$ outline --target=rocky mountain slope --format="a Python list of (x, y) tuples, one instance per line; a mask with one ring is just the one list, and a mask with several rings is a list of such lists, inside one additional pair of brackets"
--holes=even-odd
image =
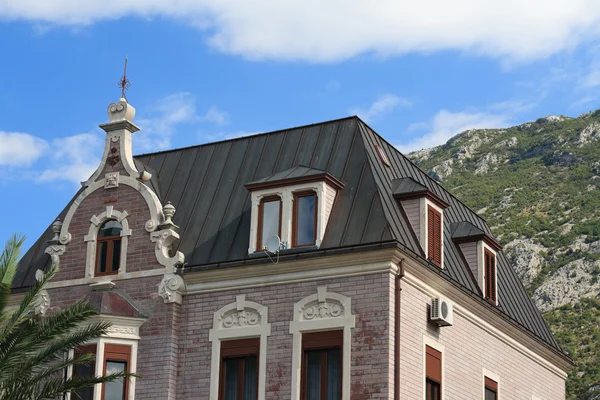
[(465, 131), (452, 138), (444, 145), (411, 153), (409, 157), (455, 195), (485, 218), (504, 247), (520, 277), (567, 353), (578, 363), (577, 369), (572, 372), (567, 383), (568, 399), (600, 399), (600, 114), (598, 110), (577, 117), (551, 116), (505, 129), (481, 129)]

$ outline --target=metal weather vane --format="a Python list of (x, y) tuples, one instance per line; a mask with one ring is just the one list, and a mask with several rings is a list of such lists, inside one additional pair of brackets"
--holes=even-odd
[(121, 97), (125, 99), (126, 99), (125, 93), (126, 89), (127, 91), (131, 85), (130, 81), (127, 78), (127, 65), (128, 59), (126, 56), (124, 70), (124, 74), (120, 80), (119, 81), (118, 85), (122, 90), (122, 92)]

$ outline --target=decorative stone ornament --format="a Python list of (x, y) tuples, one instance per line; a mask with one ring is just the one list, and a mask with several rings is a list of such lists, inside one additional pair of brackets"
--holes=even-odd
[(168, 273), (163, 276), (163, 280), (159, 283), (158, 294), (162, 297), (165, 303), (173, 303), (182, 304), (182, 291), (184, 288), (184, 281), (182, 277), (176, 274), (172, 273)]
[(125, 120), (132, 121), (135, 115), (135, 108), (127, 103), (127, 101), (125, 98), (121, 98), (117, 103), (113, 103), (108, 106), (107, 113), (108, 117), (111, 122)]
[(119, 184), (119, 173), (118, 171), (116, 172), (110, 172), (105, 174), (105, 183), (104, 188), (107, 189), (113, 188), (117, 188)]
[[(44, 316), (46, 312), (50, 306), (50, 298), (49, 294), (46, 290), (42, 290), (37, 298), (34, 303), (34, 313)], [(38, 282), (42, 281), (44, 277), (44, 272), (38, 269), (35, 274), (35, 277)]]

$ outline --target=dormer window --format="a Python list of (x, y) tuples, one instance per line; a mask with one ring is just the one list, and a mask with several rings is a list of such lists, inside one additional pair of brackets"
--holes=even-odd
[(467, 264), (475, 281), (476, 281), (484, 298), (493, 304), (498, 304), (497, 265), (497, 256), (496, 252), (502, 249), (501, 245), (492, 237), (481, 229), (466, 220), (458, 223), (453, 223), (450, 228), (453, 241), (457, 244), (462, 254), (462, 258)]
[[(343, 188), (343, 184), (325, 171), (302, 166), (289, 169), (244, 185), (250, 193), (252, 202), (250, 236), (248, 252), (252, 253), (265, 251), (274, 252), (282, 249), (319, 247), (325, 235), (325, 230), (338, 191)], [(278, 236), (281, 243), (280, 249), (266, 249), (265, 246), (273, 236)]]
[(401, 178), (393, 181), (393, 194), (400, 204), (409, 223), (423, 251), (423, 254), (428, 261), (443, 269), (444, 267), (444, 211), (449, 205), (441, 199), (427, 187), (416, 181), (412, 178)]
[(98, 232), (96, 262), (96, 276), (102, 275), (117, 274), (120, 265), (121, 253), (121, 237), (122, 225), (116, 220), (111, 219), (105, 222), (100, 228)]
[(293, 216), (293, 232), (292, 247), (302, 247), (315, 245), (316, 241), (317, 213), (317, 196), (315, 192), (309, 191), (311, 192), (294, 193)]
[(257, 246), (258, 250), (263, 248), (271, 237), (276, 236), (281, 237), (281, 220), (282, 214), (281, 199), (278, 195), (262, 198), (259, 208), (258, 231)]

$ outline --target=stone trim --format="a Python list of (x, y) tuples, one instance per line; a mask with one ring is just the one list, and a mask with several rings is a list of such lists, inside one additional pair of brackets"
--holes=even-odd
[(114, 210), (113, 206), (107, 206), (106, 211), (98, 215), (92, 215), (89, 222), (91, 222), (88, 233), (83, 239), (87, 244), (86, 264), (85, 277), (89, 279), (94, 277), (96, 264), (97, 240), (98, 229), (107, 221), (112, 220), (117, 220), (122, 226), (121, 235), (121, 247), (119, 267), (117, 275), (123, 275), (126, 271), (126, 266), (128, 243), (128, 238), (132, 233), (127, 220), (128, 215), (127, 211), (122, 211)]
[(55, 282), (51, 281), (46, 284), (46, 289), (51, 289), (74, 286), (100, 283), (130, 279), (142, 278), (146, 277), (164, 275), (164, 269), (156, 269), (143, 271), (127, 272), (123, 274), (113, 275), (107, 275), (89, 278), (74, 279)]
[(307, 332), (343, 329), (342, 370), (342, 400), (350, 400), (351, 354), (351, 329), (355, 327), (355, 315), (351, 314), (351, 299), (338, 293), (328, 292), (326, 286), (317, 287), (317, 294), (310, 295), (294, 304), (294, 320), (290, 322), (290, 333), (293, 337), (291, 400), (300, 400), (301, 382), (302, 352), (302, 333)]
[(213, 328), (209, 330), (209, 340), (212, 344), (211, 369), (210, 400), (217, 400), (219, 395), (220, 364), (221, 358), (220, 353), (222, 340), (250, 338), (260, 337), (258, 384), (258, 400), (265, 400), (266, 378), (267, 337), (271, 335), (271, 325), (268, 321), (268, 308), (258, 303), (246, 300), (246, 294), (236, 296), (236, 301), (225, 306), (214, 313), (213, 322)]

